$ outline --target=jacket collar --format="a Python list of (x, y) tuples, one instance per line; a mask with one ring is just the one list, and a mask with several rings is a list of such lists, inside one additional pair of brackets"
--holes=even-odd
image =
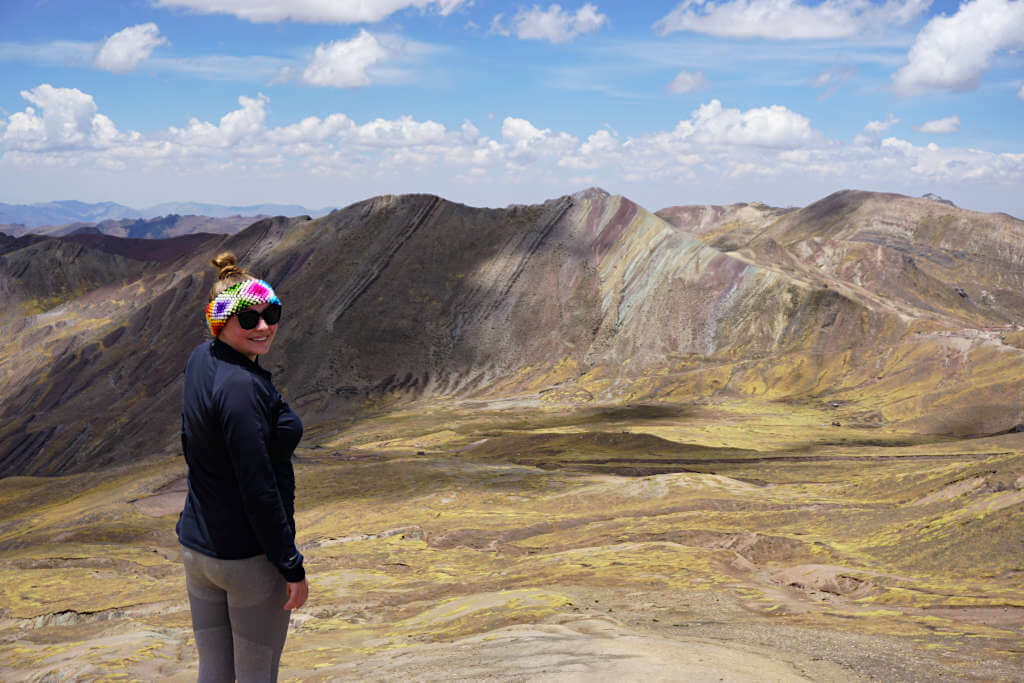
[(271, 379), (271, 373), (259, 365), (258, 360), (254, 362), (227, 344), (216, 338), (211, 342), (211, 349), (214, 356), (220, 359), (243, 367), (251, 371), (268, 379)]

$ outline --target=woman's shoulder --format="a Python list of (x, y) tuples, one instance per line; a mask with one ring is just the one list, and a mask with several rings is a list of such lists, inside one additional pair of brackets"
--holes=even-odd
[(212, 353), (212, 342), (202, 342), (194, 347), (190, 353), (186, 363), (186, 367), (205, 360), (211, 357)]
[(275, 401), (277, 392), (270, 380), (241, 366), (231, 363), (220, 362), (217, 367), (213, 386), (214, 396), (224, 405), (250, 405), (257, 403), (269, 409)]
[(226, 390), (239, 390), (244, 389), (263, 392), (273, 391), (273, 385), (268, 379), (241, 366), (232, 363), (220, 362), (217, 366), (217, 377), (216, 384)]

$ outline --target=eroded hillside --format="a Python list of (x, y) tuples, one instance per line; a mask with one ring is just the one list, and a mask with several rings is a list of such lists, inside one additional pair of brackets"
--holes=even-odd
[[(1024, 308), (1019, 242), (1024, 228), (1010, 217), (978, 215), (932, 201), (865, 193), (840, 193), (801, 210), (783, 210), (757, 205), (648, 212), (627, 199), (590, 190), (539, 205), (480, 210), (426, 195), (373, 198), (320, 218), (264, 219), (235, 236), (179, 238), (177, 250), (139, 250), (146, 242), (87, 235), (32, 243), (4, 254), (6, 287), (31, 291), (23, 300), (48, 302), (45, 312), (7, 319), (0, 368), (4, 426), (0, 428), (0, 467), (6, 474), (73, 472), (175, 447), (180, 368), (190, 348), (204, 339), (201, 311), (212, 279), (207, 260), (217, 249), (229, 249), (276, 286), (285, 302), (285, 318), (268, 365), (313, 429), (353, 411), (440, 397), (535, 398), (571, 409), (630, 401), (714, 401), (741, 397), (844, 403), (863, 427), (899, 426), (933, 434), (982, 435), (1008, 430), (1021, 422), (1018, 406), (1004, 399), (1021, 391), (1019, 333), (1011, 322)], [(35, 253), (53, 251), (56, 265), (48, 268)], [(100, 405), (112, 418), (91, 419)], [(84, 253), (104, 255), (93, 268)], [(87, 280), (80, 297), (72, 284)]]

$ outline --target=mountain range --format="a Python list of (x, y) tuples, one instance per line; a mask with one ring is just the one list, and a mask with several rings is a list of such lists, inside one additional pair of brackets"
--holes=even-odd
[[(235, 206), (194, 202), (166, 202), (140, 209), (126, 206), (113, 202), (92, 203), (70, 200), (31, 204), (10, 204), (0, 203), (0, 225), (16, 225), (22, 228), (35, 228), (45, 226), (60, 226), (75, 223), (98, 223), (102, 221), (115, 221), (125, 219), (150, 219), (173, 214), (203, 216), (214, 218), (227, 218), (240, 216), (309, 215), (317, 216), (327, 214), (331, 209), (312, 211), (298, 205), (266, 204)], [(12, 233), (9, 227), (5, 232)]]
[(1021, 426), (1024, 222), (1005, 215), (970, 212), (933, 199), (844, 190), (798, 210), (755, 204), (667, 207), (653, 213), (623, 197), (592, 188), (537, 205), (476, 209), (429, 195), (380, 196), (319, 217), (265, 218), (233, 235), (195, 234), (151, 241), (88, 233), (60, 237), (0, 235), (0, 289), (7, 303), (0, 315), (0, 474), (58, 474), (89, 470), (176, 448), (182, 367), (189, 350), (206, 338), (202, 312), (214, 275), (208, 259), (227, 248), (278, 290), (286, 311), (273, 349), (263, 361), (306, 424), (310, 444), (337, 431), (337, 421), (367, 410), (391, 410), (415, 401), (440, 399), (529, 401), (566, 411), (610, 405), (707, 402), (740, 397), (843, 406), (847, 420), (866, 429), (964, 437), (995, 434)]
[(261, 214), (246, 216), (239, 215), (223, 218), (195, 215), (168, 214), (154, 218), (140, 218), (108, 219), (98, 222), (78, 222), (53, 226), (28, 227), (21, 225), (0, 225), (0, 232), (13, 237), (21, 237), (30, 235), (59, 236), (82, 234), (99, 234), (120, 237), (148, 239), (158, 239), (198, 233), (232, 234), (267, 216)]

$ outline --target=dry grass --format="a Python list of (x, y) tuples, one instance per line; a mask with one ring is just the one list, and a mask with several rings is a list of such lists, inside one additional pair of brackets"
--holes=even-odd
[[(313, 592), (308, 606), (297, 612), (283, 661), (283, 679), (450, 677), (569, 680), (590, 674), (663, 680), (673, 673), (752, 680), (768, 671), (782, 679), (914, 679), (1015, 678), (1024, 666), (1024, 556), (1020, 532), (1024, 515), (1024, 436), (1013, 434), (961, 442), (865, 427), (831, 426), (837, 408), (751, 401), (710, 405), (633, 405), (566, 413), (537, 405), (436, 403), (359, 420), (334, 433), (317, 430), (298, 453), (298, 522)], [(0, 668), (6, 681), (39, 677), (191, 679), (196, 667), (172, 514), (162, 516), (184, 464), (165, 459), (59, 479), (10, 478), (0, 481)]]

